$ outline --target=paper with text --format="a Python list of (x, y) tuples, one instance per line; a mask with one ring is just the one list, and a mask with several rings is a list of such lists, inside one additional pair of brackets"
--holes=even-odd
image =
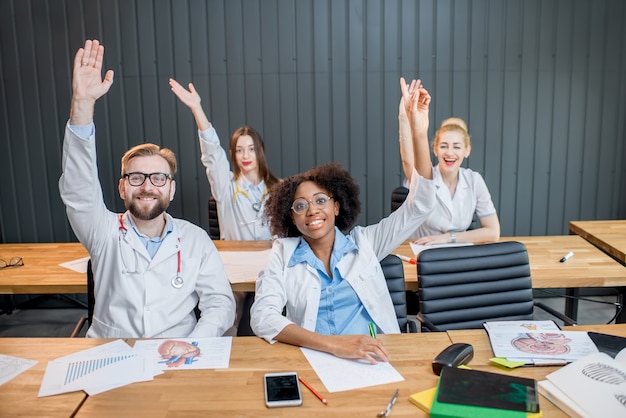
[(390, 363), (380, 361), (375, 366), (363, 360), (342, 359), (331, 354), (305, 348), (300, 348), (314, 370), (317, 374), (327, 390), (331, 393), (396, 382), (405, 380)]
[(145, 355), (151, 359), (152, 367), (157, 370), (213, 369), (228, 368), (229, 364), (232, 344), (232, 337), (217, 337), (213, 338), (186, 338), (143, 340), (136, 341), (134, 347), (135, 351), (142, 351)]

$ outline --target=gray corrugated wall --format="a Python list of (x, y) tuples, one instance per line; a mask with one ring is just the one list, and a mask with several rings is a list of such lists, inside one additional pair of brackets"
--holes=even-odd
[(341, 161), (359, 181), (364, 209), (360, 224), (374, 222), (389, 212), (390, 191), (402, 182), (397, 140), (398, 76), (420, 77), (433, 95), (431, 130), (450, 114), (467, 119), (474, 144), (468, 166), (484, 175), (501, 218), (503, 235), (567, 234), (568, 220), (626, 218), (625, 180), (626, 50), (626, 2), (619, 0), (471, 0), (226, 0), (214, 1), (192, 0), (0, 0), (0, 231), (4, 242), (37, 242), (74, 240), (58, 192), (62, 135), (69, 108), (72, 57), (86, 38), (99, 38), (106, 46), (105, 67), (116, 70), (115, 82), (107, 97), (97, 104), (96, 117), (100, 175), (107, 204), (118, 211), (123, 208), (116, 189), (120, 157), (129, 146), (147, 140), (170, 147), (179, 155), (178, 192), (170, 212), (206, 227), (209, 189), (199, 157), (195, 126), (191, 114), (169, 91), (167, 79), (173, 76), (183, 84), (193, 80), (224, 144), (234, 129), (245, 122), (263, 132), (272, 169), (283, 177), (329, 161)]

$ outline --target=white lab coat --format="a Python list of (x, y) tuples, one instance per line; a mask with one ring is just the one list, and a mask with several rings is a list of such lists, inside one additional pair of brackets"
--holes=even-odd
[[(409, 194), (404, 204), (389, 216), (376, 224), (365, 227), (356, 226), (348, 235), (348, 239), (353, 240), (358, 247), (358, 251), (346, 254), (337, 265), (341, 275), (352, 287), (375, 323), (385, 333), (400, 333), (393, 305), (379, 261), (405, 241), (414, 230), (416, 225), (424, 221), (433, 210), (435, 189), (433, 182), (422, 178), (414, 171)], [(306, 263), (299, 263), (292, 267), (286, 267), (300, 240), (300, 237), (277, 239), (273, 244), (267, 266), (261, 274), (256, 283), (256, 298), (251, 310), (251, 326), (254, 333), (270, 342), (288, 325), (294, 323), (310, 331), (315, 331), (320, 298), (321, 284), (317, 271)], [(281, 315), (286, 306), (286, 316)]]
[[(78, 137), (67, 124), (65, 132), (62, 163), (63, 173), (59, 181), (61, 196), (66, 207), (68, 217), (75, 234), (90, 254), (93, 266), (95, 303), (92, 324), (87, 333), (87, 337), (112, 338), (167, 337), (219, 337), (234, 323), (235, 305), (231, 288), (217, 250), (205, 231), (189, 222), (166, 215), (167, 222), (173, 224), (173, 230), (164, 239), (153, 260), (124, 214), (125, 232), (120, 227), (119, 215), (108, 210), (105, 205), (97, 170), (95, 134), (86, 140)], [(182, 288), (175, 288), (171, 281), (177, 276), (179, 250), (181, 259), (180, 274), (184, 282)], [(197, 303), (202, 314), (200, 320), (196, 321), (194, 309)]]
[[(258, 212), (253, 207), (253, 202), (241, 192), (237, 194), (237, 185), (229, 164), (226, 153), (220, 144), (219, 138), (212, 124), (210, 127), (203, 131), (199, 131), (199, 140), (201, 151), (201, 160), (206, 169), (206, 173), (211, 189), (211, 193), (216, 201), (220, 227), (221, 239), (234, 240), (269, 240), (271, 236), (269, 225), (263, 218), (265, 198), (261, 204)], [(247, 192), (245, 185), (240, 183), (239, 189)]]

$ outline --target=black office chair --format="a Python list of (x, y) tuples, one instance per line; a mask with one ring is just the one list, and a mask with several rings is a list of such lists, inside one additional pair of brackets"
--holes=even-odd
[(405, 200), (408, 194), (409, 190), (408, 188), (401, 186), (393, 189), (391, 196), (391, 212), (393, 212), (399, 208)]
[(209, 235), (212, 240), (218, 240), (221, 238), (220, 233), (220, 228), (218, 216), (217, 205), (215, 199), (210, 195), (208, 202), (209, 231)]
[(574, 320), (541, 303), (534, 302), (533, 297), (529, 262), (526, 247), (521, 242), (497, 242), (497, 243), (458, 247), (434, 248), (422, 251), (418, 256), (417, 272), (418, 270), (419, 312), (416, 318), (421, 322), (423, 331), (445, 331), (455, 329), (473, 329), (482, 328), (485, 321), (502, 320), (531, 320), (533, 316), (533, 307), (537, 306), (559, 319), (566, 325), (575, 325)]
[(87, 269), (87, 286), (88, 308), (87, 315), (80, 318), (73, 330), (70, 336), (71, 338), (77, 337), (80, 333), (86, 323), (88, 329), (91, 324), (92, 320), (95, 301), (94, 290), (94, 281), (92, 268), (92, 264), (91, 260), (88, 260)]
[(405, 289), (404, 268), (402, 262), (399, 257), (390, 254), (380, 262), (393, 303), (401, 332), (406, 333), (412, 333), (417, 332), (417, 327), (416, 323), (408, 319), (407, 314), (407, 310)]

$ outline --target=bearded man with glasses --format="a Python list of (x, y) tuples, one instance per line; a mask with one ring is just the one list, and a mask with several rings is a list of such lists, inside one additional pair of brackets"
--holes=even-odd
[[(150, 338), (211, 337), (221, 336), (233, 325), (235, 309), (233, 294), (218, 252), (205, 231), (189, 222), (171, 217), (166, 211), (175, 194), (176, 157), (171, 150), (152, 144), (140, 144), (127, 151), (121, 160), (121, 177), (118, 184), (119, 193), (128, 212), (119, 214), (109, 211), (104, 202), (98, 176), (93, 115), (96, 100), (106, 94), (113, 82), (113, 71), (108, 69), (103, 80), (101, 75), (104, 47), (96, 40), (87, 40), (74, 58), (70, 119), (66, 127), (63, 148), (63, 173), (59, 182), (60, 191), (72, 227), (77, 237), (90, 253), (93, 268), (95, 303), (92, 323), (87, 333), (87, 337), (108, 338)], [(196, 305), (201, 313), (198, 319), (195, 313)]]

